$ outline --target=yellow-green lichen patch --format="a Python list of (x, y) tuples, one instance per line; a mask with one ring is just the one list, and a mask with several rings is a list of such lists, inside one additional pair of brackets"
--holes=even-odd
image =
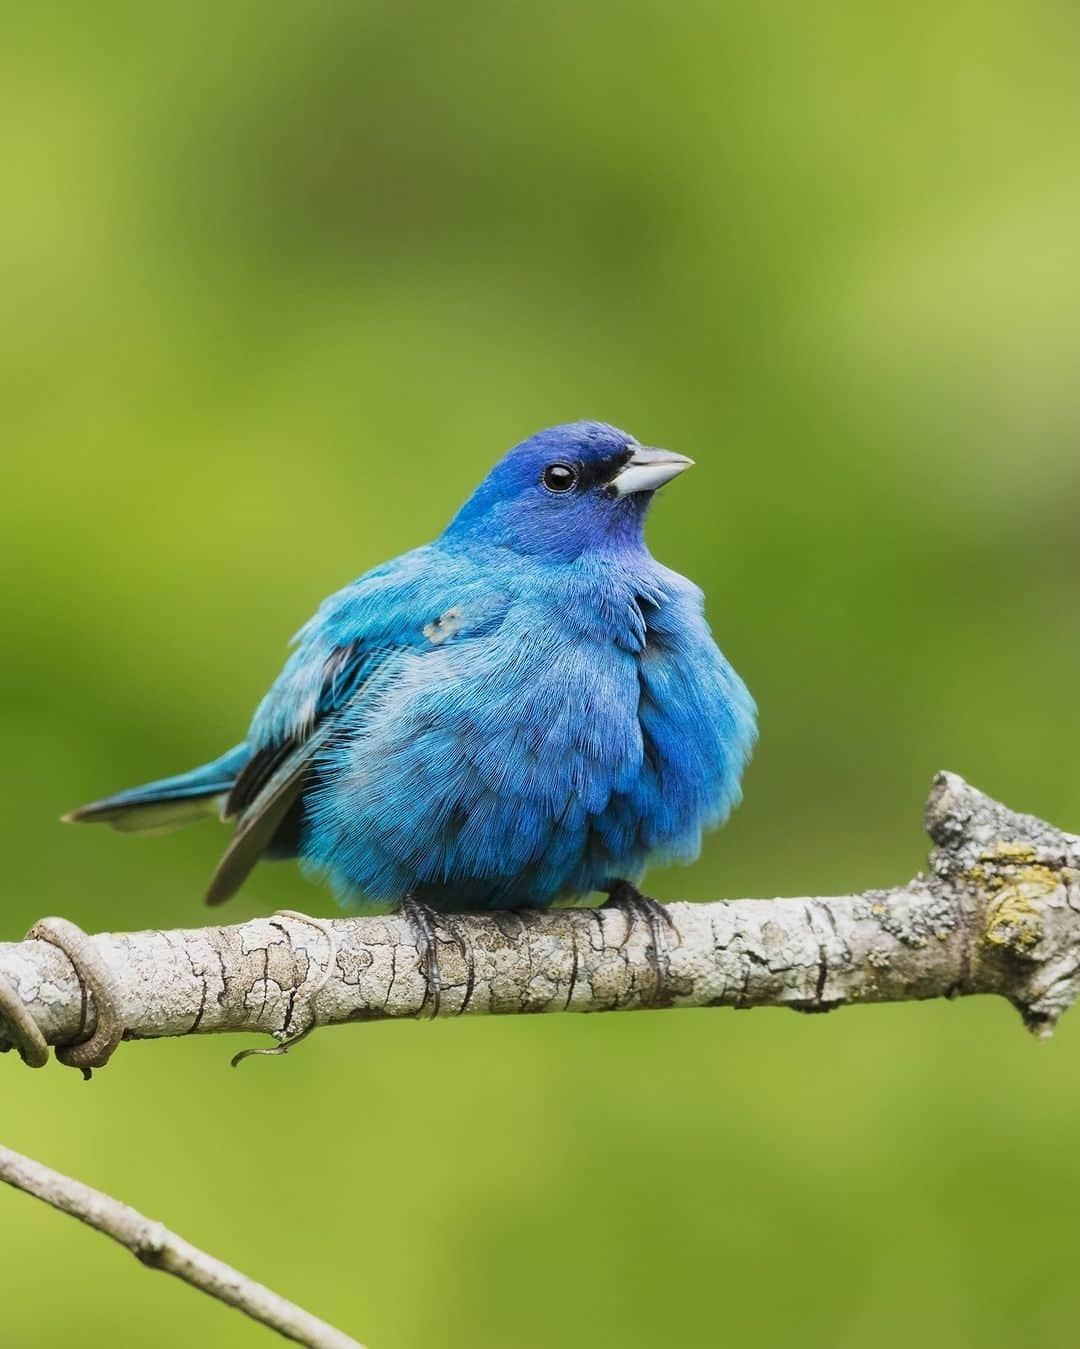
[(1058, 889), (1060, 877), (1048, 867), (1037, 864), (1021, 868), (1017, 875), (1002, 886), (993, 903), (985, 931), (985, 940), (988, 944), (1008, 950), (1017, 955), (1029, 954), (1042, 937), (1042, 901)]
[(981, 853), (981, 860), (991, 862), (1029, 862), (1035, 859), (1035, 848), (1030, 844), (1022, 843), (1006, 840), (998, 840), (992, 848)]
[(964, 871), (963, 876), (976, 890), (993, 891), (1000, 889), (1005, 881), (996, 869), (985, 866), (980, 863), (975, 863)]

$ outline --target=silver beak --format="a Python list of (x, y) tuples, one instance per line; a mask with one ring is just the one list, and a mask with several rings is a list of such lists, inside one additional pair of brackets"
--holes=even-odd
[(686, 456), (663, 449), (635, 446), (631, 457), (611, 481), (610, 485), (619, 496), (646, 491), (654, 491), (693, 465), (694, 461)]

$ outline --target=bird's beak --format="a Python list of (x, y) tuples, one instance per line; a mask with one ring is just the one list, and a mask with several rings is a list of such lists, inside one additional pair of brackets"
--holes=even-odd
[(634, 446), (631, 457), (611, 481), (610, 485), (617, 495), (622, 496), (639, 492), (656, 490), (693, 465), (694, 461), (686, 456), (668, 450), (638, 446)]

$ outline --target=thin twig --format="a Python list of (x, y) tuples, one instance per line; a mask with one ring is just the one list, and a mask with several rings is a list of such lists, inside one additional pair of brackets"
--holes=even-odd
[(201, 1291), (241, 1311), (287, 1339), (313, 1349), (364, 1349), (358, 1342), (226, 1264), (196, 1248), (163, 1226), (106, 1194), (0, 1145), (0, 1180), (76, 1218), (123, 1245), (144, 1264), (176, 1276)]

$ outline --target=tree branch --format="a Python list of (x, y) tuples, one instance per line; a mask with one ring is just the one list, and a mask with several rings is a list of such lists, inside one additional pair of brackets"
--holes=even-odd
[(358, 1342), (218, 1260), (196, 1248), (164, 1227), (111, 1197), (0, 1145), (0, 1179), (72, 1216), (123, 1245), (144, 1264), (173, 1275), (244, 1313), (290, 1340), (313, 1349), (362, 1349)]
[[(1080, 991), (1080, 838), (990, 800), (955, 775), (941, 774), (934, 783), (925, 818), (933, 844), (928, 871), (902, 886), (841, 897), (730, 901), (668, 906), (671, 924), (657, 952), (652, 927), (615, 909), (465, 915), (444, 919), (439, 935), (443, 1009), (448, 1015), (621, 1010), (653, 1006), (784, 1006), (814, 1012), (844, 1005), (985, 993), (1003, 995), (1017, 1007), (1031, 1031), (1045, 1037)], [(266, 1031), (283, 1047), (316, 1026), (423, 1014), (430, 1003), (414, 934), (402, 917), (321, 920), (285, 913), (229, 927), (88, 936), (63, 919), (41, 920), (23, 942), (0, 943), (0, 1030), (30, 1066), (42, 1066), (52, 1044), (61, 1060), (85, 1071), (104, 1064), (119, 1040), (226, 1031)], [(360, 1349), (356, 1342), (111, 1198), (0, 1146), (0, 1178), (105, 1232), (154, 1268), (164, 1269), (312, 1349)]]
[[(623, 1010), (651, 1006), (786, 1006), (809, 1012), (853, 1004), (994, 992), (1011, 1000), (1035, 1034), (1048, 1035), (1080, 989), (1080, 838), (1001, 806), (950, 773), (936, 779), (926, 814), (934, 846), (928, 872), (901, 886), (843, 897), (669, 905), (672, 927), (657, 961), (648, 925), (612, 909), (466, 915), (444, 920), (440, 932), (444, 1015)], [(429, 1004), (413, 932), (401, 917), (339, 919), (324, 923), (294, 915), (278, 915), (228, 927), (96, 935), (87, 942), (82, 979), (56, 940), (57, 919), (45, 938), (0, 945), (0, 1012), (28, 1062), (41, 1060), (44, 1043), (60, 1046), (75, 1063), (79, 1043), (98, 1030), (99, 994), (128, 1039), (227, 1031), (266, 1031), (283, 1042), (318, 1025), (422, 1015)], [(107, 973), (107, 984), (88, 976), (87, 964)]]

